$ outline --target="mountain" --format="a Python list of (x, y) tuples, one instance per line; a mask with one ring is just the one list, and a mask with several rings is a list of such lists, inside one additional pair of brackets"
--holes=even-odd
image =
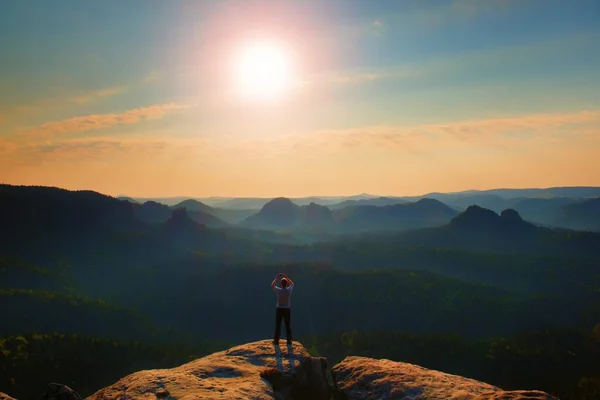
[[(161, 224), (166, 222), (171, 216), (174, 210), (176, 210), (181, 207), (175, 206), (167, 206), (167, 205), (152, 201), (147, 201), (142, 204), (134, 204), (133, 208), (135, 217), (149, 224)], [(191, 210), (185, 207), (188, 211), (187, 215), (194, 221), (200, 224), (215, 228), (226, 227), (228, 224), (203, 209), (211, 209), (207, 206), (204, 207), (195, 207)], [(188, 205), (195, 200), (188, 200), (187, 206)]]
[(0, 226), (4, 228), (0, 230), (0, 235), (7, 234), (7, 239), (14, 240), (21, 235), (25, 235), (29, 241), (39, 238), (49, 239), (46, 235), (61, 236), (79, 236), (94, 235), (103, 229), (135, 229), (144, 225), (135, 217), (134, 205), (126, 201), (122, 201), (93, 191), (70, 191), (53, 187), (29, 186), (15, 186), (2, 184), (0, 188)]
[(144, 399), (150, 395), (157, 398), (190, 398), (215, 399), (230, 398), (299, 400), (303, 399), (330, 400), (385, 398), (394, 398), (403, 393), (411, 393), (410, 398), (416, 400), (462, 398), (476, 399), (537, 400), (557, 400), (545, 392), (533, 390), (505, 391), (495, 386), (469, 378), (448, 374), (407, 363), (350, 356), (331, 368), (325, 357), (312, 357), (300, 342), (294, 342), (282, 348), (268, 340), (262, 340), (241, 345), (200, 358), (175, 368), (169, 369), (140, 371), (124, 377), (114, 384), (99, 390), (90, 396), (88, 400), (115, 398), (125, 395), (131, 400)]
[[(294, 204), (303, 206), (313, 203), (320, 205), (332, 205), (347, 200), (362, 200), (375, 198), (379, 197), (368, 194), (358, 194), (360, 195), (346, 196), (314, 196), (293, 198), (289, 198)], [(215, 207), (227, 209), (234, 209), (259, 210), (275, 198), (233, 198), (222, 201), (213, 203), (212, 206)]]
[(212, 206), (224, 209), (238, 209), (259, 210), (266, 205), (270, 201), (274, 198), (233, 198), (215, 204)]
[(506, 198), (525, 197), (564, 197), (583, 198), (600, 197), (600, 187), (584, 186), (574, 186), (572, 187), (561, 187), (539, 188), (507, 189), (494, 189), (483, 191), (483, 192), (491, 194), (496, 194)]
[(337, 210), (352, 206), (359, 206), (363, 205), (368, 206), (386, 206), (400, 204), (407, 202), (403, 199), (391, 197), (376, 197), (378, 198), (373, 198), (354, 200), (345, 200), (341, 202), (332, 204), (327, 206), (332, 210)]
[(500, 215), (488, 209), (477, 206), (471, 206), (454, 218), (448, 225), (411, 232), (396, 237), (397, 245), (402, 246), (438, 247), (458, 249), (478, 253), (493, 252), (499, 254), (524, 254), (567, 255), (585, 257), (600, 257), (600, 249), (597, 245), (600, 241), (600, 234), (571, 231), (567, 231), (557, 228), (553, 229), (540, 227), (523, 220), (517, 211), (510, 209), (504, 210)]
[(474, 194), (462, 194), (458, 195), (438, 193), (432, 193), (424, 196), (423, 198), (429, 198), (437, 200), (446, 204), (457, 208), (463, 210), (472, 205), (476, 205), (498, 212), (511, 206), (513, 201), (495, 194), (480, 193)]
[(421, 196), (412, 196), (413, 198), (428, 197), (437, 198), (441, 196), (440, 200), (446, 202), (452, 202), (452, 199), (457, 199), (475, 196), (496, 196), (507, 199), (522, 198), (544, 198), (561, 197), (584, 198), (600, 197), (600, 187), (576, 187), (565, 187), (533, 188), (511, 189), (502, 188), (485, 190), (470, 190), (448, 193), (431, 193)]
[(139, 202), (130, 197), (124, 196), (118, 196), (116, 197), (118, 200), (127, 201), (131, 203), (139, 203)]
[(219, 219), (228, 224), (235, 224), (256, 213), (256, 211), (251, 209), (228, 209), (212, 207), (194, 199), (188, 199), (171, 206), (171, 209), (184, 208), (191, 212), (199, 212), (214, 216)]
[(163, 223), (172, 215), (172, 210), (166, 205), (153, 201), (147, 201), (141, 204), (134, 204), (133, 208), (135, 217), (147, 223), (154, 224)]
[(386, 206), (362, 205), (346, 207), (332, 211), (329, 207), (311, 203), (306, 206), (298, 206), (289, 199), (285, 198), (278, 198), (269, 202), (256, 214), (248, 218), (239, 225), (246, 228), (280, 230), (299, 230), (317, 232), (338, 233), (354, 233), (364, 231), (398, 231), (442, 225), (449, 222), (458, 212), (438, 201), (430, 199), (423, 199), (414, 203), (398, 204)]
[(184, 208), (188, 211), (199, 211), (207, 213), (212, 215), (212, 212), (216, 209), (214, 208), (194, 199), (188, 199), (171, 206), (170, 207), (171, 209)]
[(448, 223), (451, 219), (457, 215), (457, 212), (439, 201), (431, 199), (422, 199), (414, 203), (398, 204), (379, 207), (371, 205), (364, 205), (342, 209), (334, 212), (334, 215), (339, 225), (339, 230), (343, 232), (352, 232), (374, 230), (391, 230), (400, 231), (442, 225)]
[(259, 212), (247, 218), (238, 225), (245, 227), (257, 229), (270, 229), (274, 230), (296, 228), (301, 222), (301, 206), (296, 205), (289, 199), (281, 197), (272, 200), (266, 203)]
[(562, 208), (562, 214), (556, 218), (556, 225), (572, 229), (578, 230), (593, 231), (600, 232), (600, 197), (571, 204), (569, 204)]
[[(600, 225), (598, 218), (594, 217), (595, 209), (593, 205), (589, 206), (588, 204), (594, 204), (594, 199), (587, 199), (575, 197), (525, 197), (505, 198), (495, 194), (474, 194), (454, 195), (438, 194), (431, 197), (447, 202), (448, 206), (453, 206), (463, 210), (472, 205), (478, 206), (499, 213), (506, 209), (515, 209), (527, 221), (549, 227), (559, 227), (580, 230), (591, 230), (596, 231), (600, 230)], [(555, 193), (582, 193), (586, 195), (586, 191), (559, 191)], [(512, 194), (521, 192), (508, 192)]]
[(450, 228), (456, 232), (462, 232), (472, 234), (484, 234), (491, 231), (494, 235), (505, 235), (503, 234), (515, 235), (526, 234), (532, 232), (537, 232), (538, 228), (532, 224), (524, 221), (516, 210), (510, 209), (503, 210), (500, 215), (491, 210), (474, 205), (469, 207), (465, 211), (454, 218), (450, 223)]
[(556, 226), (569, 227), (560, 223), (560, 218), (563, 214), (563, 207), (580, 202), (582, 199), (570, 197), (551, 197), (549, 198), (517, 198), (512, 200), (511, 208), (515, 209), (525, 220), (547, 226)]

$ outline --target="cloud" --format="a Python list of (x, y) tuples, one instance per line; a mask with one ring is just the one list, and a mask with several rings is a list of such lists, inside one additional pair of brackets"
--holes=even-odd
[(85, 104), (90, 102), (90, 101), (119, 94), (126, 90), (126, 86), (121, 86), (119, 87), (115, 87), (111, 88), (101, 89), (89, 92), (79, 96), (71, 98), (71, 101), (78, 104)]
[(590, 140), (600, 127), (600, 110), (592, 110), (568, 113), (538, 114), (520, 116), (461, 121), (437, 124), (428, 124), (410, 127), (392, 126), (374, 126), (352, 129), (320, 131), (295, 137), (298, 146), (330, 147), (336, 145), (347, 148), (368, 146), (383, 147), (399, 147), (410, 151), (425, 150), (433, 147), (438, 148), (474, 146), (518, 146), (531, 141), (542, 140), (548, 143), (560, 143), (572, 140)]
[(127, 85), (97, 89), (87, 92), (76, 94), (70, 93), (52, 97), (35, 99), (25, 104), (19, 104), (7, 106), (0, 110), (0, 114), (4, 115), (5, 119), (20, 117), (28, 117), (41, 114), (42, 113), (52, 111), (70, 106), (74, 104), (82, 105), (90, 103), (96, 100), (120, 94), (127, 90)]
[(98, 114), (92, 114), (85, 116), (75, 117), (59, 121), (45, 123), (34, 129), (25, 132), (22, 136), (44, 137), (48, 137), (108, 128), (113, 126), (137, 123), (146, 120), (160, 119), (168, 113), (191, 107), (189, 105), (170, 103), (168, 104), (158, 105), (130, 110), (120, 113)]
[(68, 139), (58, 138), (29, 143), (25, 142), (0, 142), (0, 154), (3, 154), (2, 160), (14, 166), (33, 166), (41, 163), (58, 164), (99, 160), (110, 160), (114, 162), (128, 161), (128, 162), (149, 160), (160, 156), (164, 156), (181, 161), (187, 157), (196, 158), (198, 153), (207, 149), (206, 140), (201, 138), (181, 139), (163, 136), (153, 137), (92, 137)]

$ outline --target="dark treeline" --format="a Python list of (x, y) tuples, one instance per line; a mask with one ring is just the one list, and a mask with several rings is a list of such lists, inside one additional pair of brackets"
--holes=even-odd
[(81, 395), (85, 397), (129, 374), (143, 369), (172, 368), (206, 355), (229, 348), (233, 344), (226, 342), (207, 342), (199, 341), (192, 346), (185, 346), (176, 341), (159, 344), (149, 344), (142, 341), (125, 341), (108, 338), (85, 335), (57, 333), (42, 334), (34, 333), (0, 338), (0, 390), (20, 399), (41, 399), (49, 382), (58, 382), (69, 385)]

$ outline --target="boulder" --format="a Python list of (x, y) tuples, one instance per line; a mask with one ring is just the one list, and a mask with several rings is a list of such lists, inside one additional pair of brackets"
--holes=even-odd
[(495, 386), (472, 379), (433, 370), (407, 363), (351, 356), (347, 357), (332, 368), (339, 386), (347, 395), (349, 399), (354, 400), (380, 399), (443, 400), (558, 400), (548, 394), (540, 391), (505, 391)]
[(297, 341), (286, 347), (274, 345), (271, 340), (264, 340), (234, 347), (230, 349), (212, 354), (172, 369), (159, 369), (140, 371), (124, 377), (115, 383), (94, 393), (87, 400), (103, 400), (126, 399), (131, 400), (146, 399), (222, 399), (226, 398), (237, 399), (253, 399), (258, 400), (275, 398), (275, 391), (268, 381), (259, 377), (265, 370), (274, 369), (286, 376), (292, 376), (302, 360), (310, 356), (304, 347)]

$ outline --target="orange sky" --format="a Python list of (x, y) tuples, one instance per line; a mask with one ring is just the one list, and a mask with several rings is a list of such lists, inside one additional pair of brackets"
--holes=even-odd
[[(268, 1), (252, 0), (253, 8), (242, 2), (185, 3), (175, 1), (140, 14), (132, 3), (118, 10), (96, 3), (73, 3), (72, 14), (88, 18), (93, 6), (113, 20), (111, 24), (76, 24), (43, 2), (32, 2), (31, 8), (16, 6), (0, 31), (8, 63), (0, 67), (0, 183), (56, 186), (69, 189), (89, 189), (112, 195), (144, 197), (193, 196), (254, 196), (261, 197), (359, 194), (406, 195), (503, 187), (600, 186), (600, 56), (597, 50), (600, 30), (582, 7), (575, 25), (562, 18), (561, 5), (535, 2), (520, 7), (511, 2), (500, 8), (465, 0), (444, 0), (439, 6), (423, 7), (384, 1), (378, 7), (365, 5), (342, 8), (343, 2), (282, 2), (275, 8)], [(256, 37), (268, 43), (285, 43), (292, 56), (288, 90), (273, 101), (256, 101), (235, 97), (236, 52)], [(245, 86), (268, 93), (269, 75), (256, 60), (249, 61), (265, 83), (245, 82)], [(547, 11), (548, 19), (533, 26), (528, 16), (540, 7)], [(35, 10), (46, 22), (28, 30), (24, 24)], [(490, 29), (490, 19), (512, 31), (502, 35)]]

